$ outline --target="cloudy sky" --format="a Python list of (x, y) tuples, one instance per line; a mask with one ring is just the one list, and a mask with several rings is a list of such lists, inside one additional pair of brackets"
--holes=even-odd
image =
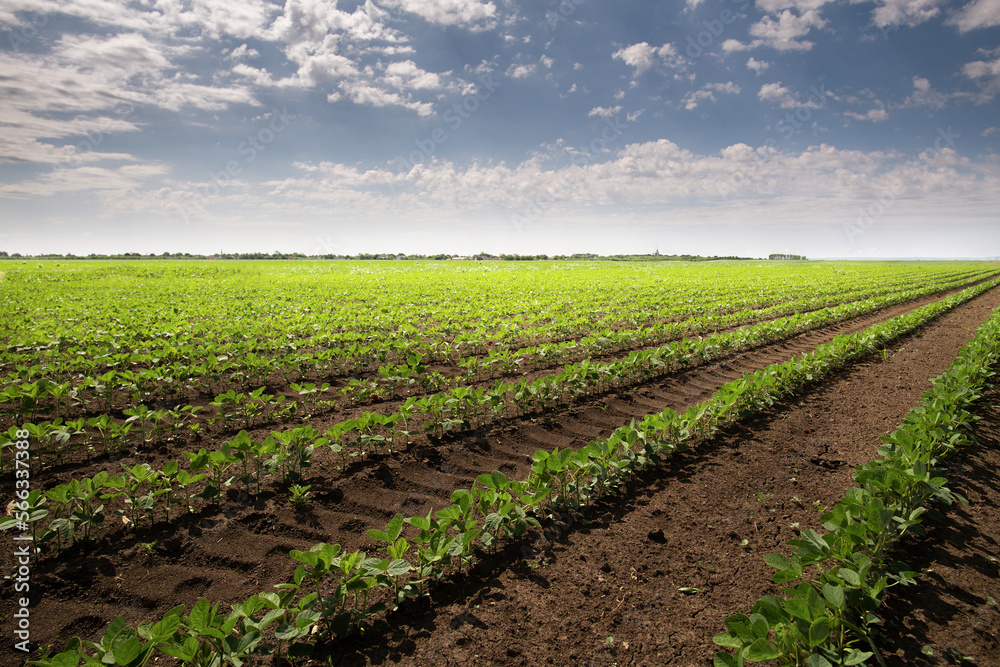
[(774, 252), (847, 257), (1000, 256), (1000, 0), (403, 0), (0, 0), (0, 249), (24, 253), (287, 251), (311, 253), (402, 252), (651, 252), (761, 256)]

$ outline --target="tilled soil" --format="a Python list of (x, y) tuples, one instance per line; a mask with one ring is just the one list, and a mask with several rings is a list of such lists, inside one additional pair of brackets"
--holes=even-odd
[[(711, 442), (630, 483), (623, 497), (605, 501), (574, 516), (566, 515), (523, 543), (481, 561), (474, 571), (436, 589), (433, 600), (412, 600), (386, 620), (378, 620), (364, 637), (321, 648), (332, 664), (707, 664), (714, 650), (710, 640), (730, 612), (745, 611), (761, 595), (774, 591), (762, 554), (777, 550), (801, 528), (818, 527), (818, 506), (834, 504), (850, 482), (851, 467), (873, 458), (881, 435), (893, 429), (983, 320), (1000, 304), (1000, 289), (995, 289), (923, 328), (882, 355), (854, 366), (752, 422), (732, 428)], [(340, 462), (327, 452), (318, 454), (306, 482), (313, 484), (314, 498), (302, 509), (293, 509), (285, 494), (266, 493), (256, 499), (232, 491), (223, 506), (138, 531), (110, 530), (89, 553), (76, 548), (32, 564), (32, 645), (60, 645), (73, 634), (93, 639), (119, 613), (131, 624), (155, 618), (176, 604), (190, 605), (201, 596), (228, 605), (290, 578), (294, 563), (287, 552), (324, 541), (375, 552), (365, 530), (382, 526), (397, 511), (411, 517), (445, 505), (452, 490), (469, 486), (478, 474), (497, 469), (518, 480), (527, 476), (530, 454), (539, 448), (578, 447), (637, 417), (669, 407), (680, 410), (707, 398), (722, 383), (918, 306), (910, 304), (820, 330), (626, 391), (615, 391), (533, 419), (510, 420), (443, 443), (419, 438), (401, 452), (340, 472)], [(99, 469), (120, 470), (119, 461), (73, 471), (73, 475), (91, 475)], [(4, 584), (1, 613), (9, 618), (14, 593)], [(1, 664), (19, 664), (6, 641), (0, 649)], [(162, 451), (148, 460), (154, 464), (180, 455)]]

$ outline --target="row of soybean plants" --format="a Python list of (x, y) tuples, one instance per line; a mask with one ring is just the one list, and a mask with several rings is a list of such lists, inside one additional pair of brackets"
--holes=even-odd
[[(267, 357), (246, 350), (201, 349), (204, 361), (188, 366), (169, 358), (173, 354), (162, 349), (149, 352), (126, 351), (106, 357), (83, 355), (77, 367), (70, 365), (61, 368), (62, 376), (80, 369), (81, 377), (74, 381), (59, 381), (43, 376), (43, 366), (38, 364), (8, 372), (8, 380), (0, 393), (0, 403), (14, 420), (35, 420), (40, 411), (58, 418), (84, 404), (99, 413), (107, 413), (124, 404), (161, 398), (179, 399), (182, 390), (166, 393), (179, 386), (198, 392), (210, 390), (214, 386), (234, 385), (238, 388), (219, 393), (241, 393), (240, 387), (249, 383), (255, 388), (279, 371), (292, 390), (307, 395), (317, 390), (324, 392), (330, 388), (329, 382), (295, 382), (302, 375), (323, 375), (325, 360), (342, 353), (357, 360), (357, 342), (349, 348)], [(487, 356), (460, 358), (456, 364), (466, 372), (453, 380), (458, 383), (531, 370), (597, 354), (606, 354), (640, 345), (650, 345), (792, 313), (829, 306), (829, 299), (808, 299), (761, 311), (744, 311), (720, 317), (711, 316), (664, 323), (639, 330), (605, 330), (561, 344), (544, 344), (527, 348), (492, 350)], [(354, 378), (338, 392), (354, 403), (436, 389), (450, 381), (438, 372), (428, 372), (428, 361), (424, 353), (407, 354), (404, 363), (380, 365), (375, 379)], [(950, 287), (952, 283), (931, 283), (919, 289), (896, 292), (886, 305)], [(834, 302), (844, 303), (856, 300), (846, 293)], [(194, 355), (194, 350), (184, 350), (184, 354)]]
[[(842, 291), (834, 295), (806, 297), (764, 308), (715, 313), (679, 321), (661, 322), (637, 329), (604, 330), (594, 332), (582, 338), (551, 344), (543, 344), (527, 348), (490, 350), (485, 356), (461, 358), (457, 363), (467, 372), (458, 380), (477, 380), (524, 371), (531, 371), (566, 362), (656, 345), (690, 336), (707, 334), (790, 315), (828, 308), (834, 305), (879, 298), (880, 307), (885, 307), (938, 292), (965, 286), (971, 282), (968, 277), (957, 280), (923, 282), (918, 288), (908, 284), (902, 288), (884, 286)], [(990, 274), (976, 274), (975, 280)]]
[[(592, 393), (634, 384), (680, 368), (693, 366), (732, 352), (748, 349), (923, 295), (933, 287), (851, 303), (762, 323), (700, 339), (684, 339), (659, 347), (635, 351), (614, 361), (568, 363), (560, 372), (534, 379), (521, 378), (477, 387), (461, 386), (445, 391), (407, 398), (385, 422), (379, 422), (384, 437), (406, 436), (413, 415), (424, 415), (423, 426), (434, 435), (476, 427), (500, 417), (522, 416)], [(285, 396), (266, 393), (264, 387), (245, 393), (230, 390), (217, 396), (209, 406), (214, 415), (201, 419), (198, 407), (155, 408), (138, 402), (143, 392), (133, 382), (133, 373), (110, 371), (99, 380), (109, 409), (114, 393), (132, 392), (133, 402), (123, 410), (123, 419), (115, 419), (106, 412), (91, 417), (24, 424), (36, 444), (36, 460), (63, 462), (69, 452), (80, 450), (89, 462), (92, 452), (112, 453), (129, 451), (133, 443), (141, 447), (189, 430), (199, 432), (219, 423), (222, 431), (251, 430), (262, 423), (286, 421), (300, 414), (307, 416), (322, 410), (328, 384), (291, 385), (301, 400), (285, 401)], [(65, 385), (42, 380), (31, 384), (31, 393), (9, 394), (7, 400), (19, 403), (19, 414), (37, 413), (44, 391), (55, 404), (55, 413), (66, 412), (77, 394)], [(330, 430), (332, 444), (343, 457), (351, 443), (343, 441), (353, 430), (354, 420), (345, 420)], [(0, 468), (7, 464), (2, 450), (16, 440), (13, 425), (6, 434), (0, 432)], [(355, 438), (353, 456), (366, 454), (362, 434)], [(412, 375), (423, 369), (422, 359), (410, 357)]]
[[(321, 347), (287, 344), (286, 337), (295, 337), (290, 330), (276, 336), (270, 344), (286, 345), (286, 351), (278, 356), (257, 353), (266, 348), (260, 335), (226, 340), (227, 332), (218, 336), (220, 340), (202, 341), (196, 345), (175, 340), (177, 331), (168, 331), (160, 346), (144, 345), (140, 333), (124, 334), (112, 343), (114, 349), (108, 352), (99, 345), (84, 349), (67, 343), (64, 335), (50, 341), (45, 349), (57, 348), (66, 354), (45, 363), (17, 367), (6, 389), (29, 398), (34, 393), (29, 385), (36, 375), (58, 368), (61, 373), (80, 373), (83, 381), (69, 387), (84, 397), (90, 395), (97, 405), (114, 398), (116, 385), (134, 385), (147, 395), (159, 387), (175, 394), (189, 386), (195, 391), (209, 391), (229, 385), (250, 389), (258, 386), (275, 373), (281, 372), (284, 381), (291, 382), (299, 377), (330, 372), (335, 359), (351, 359), (351, 372), (368, 372), (375, 368), (383, 375), (414, 379), (412, 358), (435, 361), (414, 346), (415, 338), (343, 341), (342, 345)], [(680, 327), (675, 325), (662, 330), (652, 327), (642, 331), (627, 330), (618, 335), (611, 329), (592, 339), (598, 351), (608, 346), (669, 339), (694, 332), (701, 333), (714, 327), (738, 325), (742, 319), (718, 321), (710, 315)], [(473, 358), (459, 358), (459, 365), (473, 366), (476, 373), (498, 361), (506, 362), (512, 371), (522, 364), (522, 357), (534, 357), (536, 351), (527, 348), (520, 356), (505, 354), (484, 364)], [(746, 313), (743, 322), (769, 316), (768, 312)], [(956, 283), (936, 283), (932, 280), (920, 284), (943, 289)], [(249, 325), (236, 318), (228, 328), (233, 331)], [(552, 346), (538, 350), (538, 357), (552, 357)], [(394, 351), (402, 363), (382, 364)], [(440, 380), (431, 375), (420, 379), (427, 385)], [(812, 309), (815, 304), (793, 304), (793, 308)], [(435, 330), (428, 329), (419, 333), (433, 339)], [(396, 368), (406, 365), (406, 374), (395, 373)], [(51, 381), (64, 391), (67, 383)], [(843, 283), (836, 292), (850, 292)], [(725, 294), (709, 293), (708, 297), (722, 298)], [(105, 332), (97, 335), (111, 340), (111, 333)], [(272, 327), (259, 325), (270, 333)], [(31, 352), (38, 353), (42, 348), (36, 347)], [(146, 333), (152, 328), (140, 327)], [(585, 357), (589, 350), (580, 351)]]
[(858, 467), (854, 475), (857, 486), (848, 490), (839, 502), (821, 517), (824, 531), (805, 530), (791, 544), (791, 554), (769, 554), (763, 559), (776, 570), (773, 582), (785, 585), (781, 595), (761, 597), (747, 614), (737, 613), (725, 619), (726, 631), (714, 637), (715, 643), (730, 650), (715, 655), (716, 667), (742, 666), (748, 662), (776, 661), (783, 665), (818, 667), (867, 664), (874, 660), (884, 665), (877, 645), (880, 605), (893, 586), (914, 584), (916, 575), (901, 559), (899, 544), (905, 537), (924, 535), (921, 523), (935, 505), (967, 504), (965, 499), (947, 486), (942, 461), (973, 441), (972, 428), (976, 419), (967, 411), (979, 398), (1000, 359), (1000, 310), (981, 326), (947, 371), (938, 378), (893, 434), (884, 436), (878, 459)]
[[(394, 388), (418, 382), (431, 391), (447, 380), (438, 372), (414, 373), (412, 359), (421, 359), (424, 366), (436, 362), (454, 363), (476, 377), (496, 366), (511, 373), (539, 364), (558, 363), (559, 344), (519, 347), (517, 338), (496, 346), (497, 352), (483, 359), (434, 349), (446, 336), (429, 322), (438, 306), (432, 302), (420, 304), (427, 312), (417, 313), (398, 303), (399, 297), (388, 305), (409, 314), (422, 325), (419, 330), (408, 319), (396, 329), (350, 330), (332, 336), (328, 331), (340, 327), (309, 307), (278, 322), (264, 316), (233, 312), (222, 329), (216, 315), (205, 323), (196, 318), (189, 328), (201, 331), (194, 339), (178, 313), (172, 321), (157, 323), (139, 315), (127, 321), (116, 316), (114, 327), (90, 311), (87, 318), (74, 318), (93, 332), (82, 338), (60, 329), (45, 333), (33, 331), (27, 341), (9, 340), (3, 366), (9, 370), (2, 388), (12, 406), (38, 398), (33, 383), (43, 376), (62, 393), (70, 392), (99, 408), (125, 398), (132, 384), (146, 397), (175, 401), (191, 392), (217, 394), (233, 387), (245, 393), (278, 376), (286, 384), (345, 374), (377, 374)], [(585, 358), (594, 350), (653, 343), (796, 311), (813, 309), (842, 293), (844, 301), (863, 294), (878, 295), (892, 283), (892, 275), (851, 284), (848, 276), (803, 301), (769, 310), (738, 308), (729, 302), (732, 294), (718, 286), (699, 294), (690, 306), (701, 314), (683, 326), (664, 321), (641, 329), (614, 329), (606, 321), (578, 316), (579, 326), (601, 333), (570, 353)], [(538, 326), (516, 321), (508, 326), (509, 312), (479, 303), (476, 313), (490, 312), (489, 321), (534, 336), (550, 336), (561, 326), (552, 318)], [(448, 322), (464, 329), (476, 327), (465, 310), (449, 313)], [(936, 281), (933, 276), (920, 283), (944, 289), (955, 284), (951, 275)], [(344, 391), (356, 396), (373, 383), (357, 380)], [(668, 289), (657, 301), (677, 301), (678, 294)], [(274, 304), (251, 304), (266, 311), (285, 304), (277, 297)], [(580, 304), (585, 313), (595, 309), (593, 301)], [(543, 303), (548, 311), (553, 304), (551, 293)], [(903, 285), (911, 288), (919, 272)], [(788, 285), (769, 275), (774, 285)]]
[[(853, 303), (771, 321), (701, 339), (684, 339), (657, 348), (635, 351), (614, 361), (569, 363), (559, 372), (531, 380), (496, 381), (492, 386), (460, 387), (419, 397), (409, 396), (392, 414), (385, 416), (365, 412), (360, 419), (346, 419), (325, 432), (326, 442), (346, 463), (348, 458), (365, 457), (372, 445), (410, 435), (411, 424), (419, 419), (425, 430), (435, 436), (480, 426), (498, 418), (525, 416), (582, 396), (647, 380), (683, 367), (693, 366), (732, 352), (752, 348), (871, 311), (914, 296), (910, 293)], [(37, 460), (63, 460), (67, 452), (78, 449), (88, 454), (99, 445), (104, 453), (125, 452), (136, 439), (141, 446), (185, 429), (198, 430), (221, 421), (221, 428), (251, 430), (266, 420), (284, 421), (294, 415), (300, 402), (308, 415), (317, 410), (323, 387), (295, 385), (302, 401), (285, 402), (284, 397), (266, 394), (263, 387), (245, 394), (230, 390), (210, 403), (217, 413), (203, 422), (195, 415), (200, 408), (152, 409), (142, 404), (127, 408), (121, 421), (104, 414), (85, 419), (24, 424), (36, 443)], [(13, 425), (6, 434), (0, 432), (0, 466), (4, 465), (3, 450), (16, 440)]]
[(58, 655), (30, 663), (44, 667), (89, 664), (143, 666), (157, 653), (173, 656), (190, 665), (238, 665), (259, 655), (308, 656), (317, 642), (355, 632), (377, 614), (397, 608), (408, 596), (430, 592), (429, 584), (468, 566), (484, 550), (492, 550), (506, 541), (519, 538), (556, 510), (578, 507), (615, 490), (639, 469), (658, 464), (667, 456), (713, 434), (721, 426), (769, 408), (778, 399), (799, 390), (828, 372), (881, 347), (985, 290), (981, 285), (850, 336), (839, 337), (802, 358), (774, 365), (723, 386), (711, 399), (680, 414), (668, 410), (647, 416), (642, 422), (617, 429), (607, 440), (595, 441), (578, 450), (558, 449), (535, 452), (530, 478), (513, 482), (498, 472), (480, 476), (472, 488), (455, 490), (451, 505), (427, 515), (407, 518), (397, 514), (382, 530), (370, 530), (368, 535), (381, 545), (375, 557), (360, 551), (346, 552), (337, 544), (319, 543), (307, 551), (293, 550), (290, 555), (298, 564), (291, 581), (275, 584), (275, 590), (255, 594), (226, 613), (203, 598), (188, 613), (179, 605), (159, 619), (131, 627), (118, 617), (96, 643), (73, 638)]

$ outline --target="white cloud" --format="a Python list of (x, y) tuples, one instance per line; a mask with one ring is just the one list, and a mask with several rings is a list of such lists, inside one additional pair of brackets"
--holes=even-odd
[(950, 16), (947, 22), (957, 27), (960, 32), (964, 33), (972, 30), (1000, 25), (1000, 0), (972, 0)]
[(941, 0), (877, 0), (877, 6), (872, 15), (872, 22), (876, 27), (883, 28), (890, 26), (905, 25), (911, 27), (921, 24), (941, 13), (939, 6)]
[(934, 90), (933, 89), (928, 79), (914, 75), (913, 79), (914, 91), (905, 101), (905, 106), (929, 106), (937, 108), (943, 108), (947, 103), (949, 96)]
[(277, 9), (276, 5), (266, 0), (242, 0), (236, 3), (229, 0), (192, 0), (188, 3), (177, 0), (158, 0), (154, 2), (124, 3), (113, 0), (6, 0), (0, 11), (0, 22), (17, 25), (17, 13), (29, 13), (45, 16), (60, 14), (81, 19), (94, 26), (140, 32), (151, 37), (179, 37), (190, 38), (192, 32), (197, 31), (212, 37), (231, 36), (241, 39), (262, 35), (266, 24)]
[(244, 43), (234, 49), (226, 56), (226, 60), (230, 60), (238, 62), (241, 62), (249, 58), (256, 58), (260, 56), (260, 54), (256, 49), (248, 48), (248, 44)]
[[(166, 69), (171, 63), (164, 53), (168, 48), (150, 42), (143, 35), (136, 33), (127, 33), (106, 38), (92, 37), (64, 36), (55, 48), (55, 54), (62, 60), (79, 64), (82, 69), (103, 69), (126, 70), (130, 72)], [(173, 47), (168, 50), (177, 54), (190, 50), (183, 47)]]
[(386, 0), (384, 4), (390, 7), (396, 7), (420, 16), (429, 22), (441, 25), (457, 25), (474, 29), (490, 27), (496, 12), (496, 6), (491, 2), (482, 3), (477, 0)]
[(106, 168), (94, 166), (83, 166), (66, 169), (59, 169), (42, 175), (35, 179), (0, 186), (0, 196), (12, 198), (45, 197), (67, 193), (84, 193), (99, 194), (104, 191), (140, 188), (147, 180), (168, 174), (169, 169), (162, 165), (148, 164), (146, 165), (126, 165), (115, 168)]
[[(800, 8), (793, 2), (772, 2), (767, 9), (776, 13), (776, 19), (770, 15), (766, 15), (750, 27), (749, 34), (756, 38), (746, 43), (730, 37), (722, 42), (722, 50), (727, 53), (747, 50), (765, 46), (781, 51), (808, 51), (814, 46), (813, 42), (799, 40), (815, 28), (821, 29), (827, 25), (827, 21), (821, 17), (818, 7), (826, 2), (802, 2)], [(794, 12), (788, 7), (795, 7), (800, 13)]]
[(704, 86), (699, 90), (690, 92), (684, 96), (681, 102), (686, 110), (694, 110), (703, 102), (717, 102), (714, 93), (737, 94), (741, 92), (741, 87), (732, 82), (725, 83), (711, 83)]
[(505, 76), (515, 79), (524, 79), (535, 74), (537, 70), (537, 65), (534, 64), (512, 65), (505, 71)]
[[(348, 81), (340, 84), (340, 92), (348, 99), (356, 104), (375, 107), (398, 106), (416, 111), (420, 116), (431, 116), (434, 112), (432, 104), (413, 100), (398, 93), (390, 92), (362, 81)], [(340, 97), (334, 96), (330, 101), (337, 101)]]
[(757, 0), (756, 4), (757, 8), (770, 13), (776, 13), (788, 9), (793, 9), (800, 13), (819, 9), (833, 0)]
[(747, 68), (759, 75), (771, 67), (771, 63), (764, 61), (760, 61), (750, 56), (746, 64)]
[(799, 38), (806, 36), (813, 28), (824, 28), (827, 21), (821, 17), (819, 11), (815, 9), (808, 10), (798, 15), (787, 9), (778, 13), (776, 22), (771, 16), (766, 16), (752, 26), (749, 31), (750, 35), (757, 38), (753, 43), (754, 46), (768, 46), (780, 51), (810, 50), (814, 43), (807, 41), (799, 41)]
[(516, 164), (483, 165), (477, 162), (463, 168), (451, 162), (436, 160), (417, 165), (405, 173), (330, 163), (299, 163), (300, 175), (268, 183), (270, 205), (290, 216), (297, 212), (320, 215), (335, 208), (340, 216), (382, 214), (405, 210), (408, 219), (462, 219), (475, 212), (517, 211), (543, 193), (548, 203), (547, 215), (576, 221), (607, 205), (623, 210), (670, 211), (670, 217), (709, 216), (728, 211), (743, 221), (769, 225), (816, 218), (816, 212), (854, 223), (858, 208), (890, 192), (895, 202), (892, 213), (908, 220), (949, 211), (952, 215), (995, 208), (1000, 187), (1000, 165), (990, 159), (975, 163), (946, 148), (909, 156), (894, 152), (843, 150), (827, 145), (813, 146), (802, 152), (787, 152), (737, 143), (713, 154), (698, 155), (666, 140), (627, 145), (606, 158), (579, 154), (575, 164), (545, 169), (539, 157)]
[(817, 96), (815, 91), (811, 91), (809, 97), (805, 102), (801, 101), (787, 88), (782, 86), (780, 82), (763, 84), (758, 93), (758, 98), (762, 101), (778, 104), (782, 108), (808, 108), (813, 109), (822, 107), (823, 99), (816, 99)]
[(417, 89), (437, 90), (443, 87), (442, 79), (438, 74), (426, 71), (420, 68), (411, 60), (392, 63), (386, 66), (384, 80), (387, 84), (402, 90)]
[(976, 61), (965, 64), (962, 69), (962, 73), (968, 78), (979, 84), (986, 99), (978, 101), (987, 101), (991, 99), (1000, 92), (1000, 56), (990, 61)]
[(547, 69), (551, 69), (554, 63), (553, 59), (543, 54), (539, 61), (541, 65)]
[[(176, 111), (186, 108), (219, 111), (238, 104), (258, 105), (252, 91), (245, 85), (205, 84), (192, 75), (178, 73), (172, 59), (189, 53), (189, 47), (159, 45), (138, 34), (124, 34), (110, 37), (67, 36), (56, 43), (49, 54), (0, 54), (0, 71), (4, 72), (5, 139), (0, 146), (0, 161), (59, 162), (70, 158), (87, 163), (103, 159), (132, 159), (127, 154), (102, 154), (101, 146), (106, 135), (136, 131), (135, 118), (128, 118), (137, 107), (147, 106)], [(101, 136), (101, 141), (90, 140), (89, 154), (82, 158), (73, 147), (85, 145), (86, 136)]]
[(612, 58), (621, 61), (635, 69), (634, 76), (639, 76), (656, 64), (661, 63), (674, 68), (678, 67), (684, 62), (679, 57), (673, 45), (668, 43), (658, 47), (652, 47), (646, 42), (642, 42), (620, 49), (612, 54)]
[(589, 111), (588, 116), (591, 117), (599, 117), (608, 118), (613, 116), (621, 111), (622, 107), (620, 105), (612, 107), (595, 107)]
[(846, 116), (861, 121), (879, 122), (887, 119), (889, 115), (887, 111), (883, 108), (873, 108), (863, 114), (849, 111), (844, 113)]

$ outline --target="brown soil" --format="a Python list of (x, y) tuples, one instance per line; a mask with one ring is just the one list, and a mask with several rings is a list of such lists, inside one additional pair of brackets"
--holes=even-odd
[[(378, 620), (365, 636), (320, 649), (332, 664), (706, 664), (715, 650), (710, 641), (727, 614), (746, 610), (761, 595), (772, 591), (770, 571), (760, 557), (795, 536), (794, 527), (818, 527), (816, 504), (834, 504), (850, 482), (851, 467), (874, 457), (880, 435), (892, 430), (981, 322), (1000, 304), (1000, 289), (994, 289), (894, 346), (889, 355), (865, 361), (772, 410), (768, 415), (731, 429), (711, 442), (630, 483), (624, 494), (572, 516), (565, 515), (529, 540), (495, 556), (485, 556), (473, 571), (435, 589), (432, 602), (414, 599), (386, 620)], [(92, 639), (119, 613), (131, 624), (155, 618), (176, 604), (190, 605), (201, 596), (228, 605), (290, 578), (294, 563), (287, 552), (325, 541), (375, 552), (365, 530), (382, 526), (397, 511), (411, 517), (445, 505), (452, 490), (469, 486), (477, 474), (497, 469), (518, 480), (527, 476), (530, 455), (535, 449), (582, 445), (652, 411), (683, 408), (707, 398), (721, 383), (913, 308), (912, 304), (801, 336), (626, 391), (615, 391), (533, 419), (511, 420), (442, 442), (420, 437), (401, 452), (339, 472), (339, 461), (325, 451), (317, 455), (306, 482), (313, 484), (314, 497), (303, 510), (294, 509), (283, 491), (266, 492), (256, 499), (232, 491), (221, 507), (205, 506), (196, 514), (132, 531), (110, 526), (90, 553), (74, 548), (32, 564), (32, 645), (60, 645), (73, 634)], [(7, 581), (0, 586), (0, 617), (10, 618), (14, 593)], [(122, 469), (116, 460), (70, 471), (77, 476)], [(0, 664), (19, 664), (7, 640), (0, 647)], [(154, 464), (180, 455), (165, 449), (144, 459)], [(35, 481), (46, 488), (66, 479), (66, 473)], [(11, 556), (3, 555), (4, 570), (11, 570)], [(141, 543), (158, 542), (148, 551)]]

